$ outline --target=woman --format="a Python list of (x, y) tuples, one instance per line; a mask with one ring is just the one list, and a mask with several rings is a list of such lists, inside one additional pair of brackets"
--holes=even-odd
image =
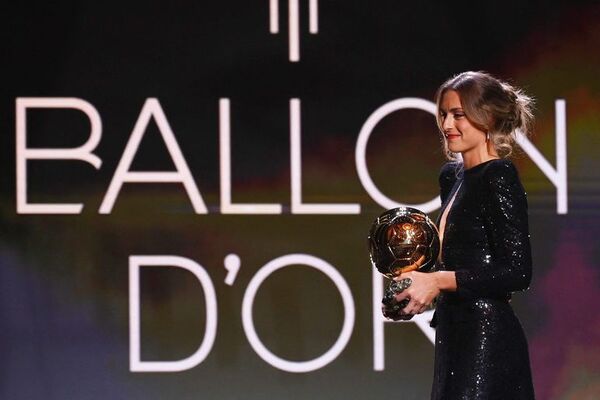
[(411, 272), (400, 275), (396, 280), (410, 279), (408, 289), (396, 296), (397, 301), (411, 299), (402, 312), (409, 314), (421, 313), (429, 308), (434, 299), (439, 296), (432, 326), (436, 327), (435, 367), (431, 398), (436, 400), (491, 399), (513, 400), (534, 398), (527, 344), (522, 328), (509, 303), (511, 293), (527, 289), (531, 279), (531, 256), (528, 228), (527, 200), (516, 169), (508, 158), (515, 143), (516, 128), (528, 134), (532, 122), (531, 99), (515, 88), (483, 72), (464, 72), (446, 81), (437, 91), (438, 121), (446, 151), (451, 161), (443, 166), (440, 176), (442, 209), (439, 221), (441, 250), (436, 273)]

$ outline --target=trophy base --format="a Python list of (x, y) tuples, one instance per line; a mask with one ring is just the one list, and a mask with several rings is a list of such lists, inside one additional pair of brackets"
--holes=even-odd
[(382, 310), (384, 317), (395, 321), (400, 320), (410, 320), (415, 314), (407, 314), (402, 311), (408, 304), (411, 298), (406, 298), (399, 302), (395, 300), (395, 295), (399, 294), (409, 287), (412, 282), (409, 277), (398, 282), (393, 281), (386, 287), (382, 301), (383, 306)]

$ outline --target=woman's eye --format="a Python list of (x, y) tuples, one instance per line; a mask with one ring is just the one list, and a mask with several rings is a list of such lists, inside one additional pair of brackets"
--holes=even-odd
[(461, 113), (455, 113), (454, 116), (455, 119), (459, 119), (464, 117), (465, 115)]

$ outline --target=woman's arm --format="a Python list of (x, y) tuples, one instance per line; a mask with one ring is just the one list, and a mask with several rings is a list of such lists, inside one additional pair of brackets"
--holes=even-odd
[(488, 260), (477, 268), (457, 270), (456, 275), (457, 292), (460, 296), (471, 297), (488, 297), (503, 296), (511, 292), (527, 289), (531, 281), (532, 267), (531, 250), (530, 246), (526, 195), (519, 179), (517, 171), (513, 164), (508, 161), (497, 165), (486, 174), (487, 198), (483, 204), (484, 224), (491, 254)]
[(424, 312), (441, 290), (456, 291), (459, 296), (468, 298), (485, 297), (501, 297), (510, 292), (527, 289), (531, 281), (532, 266), (529, 236), (526, 195), (520, 182), (517, 171), (511, 162), (499, 164), (487, 174), (485, 184), (489, 193), (482, 205), (486, 232), (491, 252), (489, 262), (472, 269), (460, 269), (455, 271), (442, 271), (430, 273), (411, 272), (400, 276), (395, 279), (411, 278), (412, 282), (410, 287), (396, 297), (398, 301), (410, 296), (411, 301), (404, 310), (407, 314)]
[(456, 279), (454, 271), (439, 271), (431, 274), (435, 277), (437, 287), (441, 291), (456, 291), (457, 287)]

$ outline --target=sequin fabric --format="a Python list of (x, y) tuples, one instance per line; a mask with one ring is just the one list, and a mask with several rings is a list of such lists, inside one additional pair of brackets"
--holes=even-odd
[(509, 303), (511, 293), (527, 289), (530, 283), (532, 266), (529, 238), (526, 194), (520, 181), (517, 170), (509, 159), (487, 161), (464, 171), (458, 163), (445, 163), (440, 174), (440, 188), (443, 212), (456, 192), (456, 197), (446, 219), (441, 262), (438, 268), (456, 271), (457, 292), (444, 292), (439, 298), (432, 324), (436, 329), (435, 364), (431, 400), (525, 400), (534, 399), (527, 343), (523, 330)]

